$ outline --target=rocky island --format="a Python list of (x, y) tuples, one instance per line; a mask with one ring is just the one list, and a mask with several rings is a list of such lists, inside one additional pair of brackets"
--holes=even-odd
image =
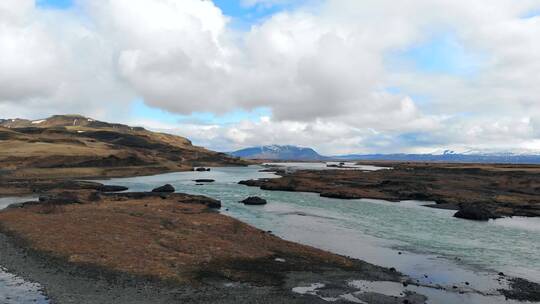
[(540, 216), (540, 201), (537, 197), (540, 193), (540, 165), (479, 164), (415, 163), (385, 163), (375, 163), (392, 169), (372, 171), (352, 170), (308, 170), (284, 171), (277, 168), (271, 169), (282, 177), (275, 179), (245, 180), (239, 183), (250, 186), (256, 186), (266, 190), (316, 192), (325, 197), (347, 199), (373, 198), (392, 201), (413, 200), (432, 202), (431, 207), (457, 210), (456, 217), (479, 220), (509, 216), (522, 216), (533, 217)]

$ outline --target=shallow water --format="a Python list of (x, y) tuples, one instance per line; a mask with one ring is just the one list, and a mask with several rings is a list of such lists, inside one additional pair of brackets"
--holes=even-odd
[[(409, 201), (397, 203), (366, 199), (356, 200), (346, 200), (323, 198), (313, 193), (268, 191), (236, 184), (243, 179), (277, 177), (271, 173), (259, 171), (261, 167), (253, 166), (241, 168), (214, 168), (209, 172), (182, 172), (143, 177), (126, 178), (101, 181), (106, 184), (125, 185), (132, 191), (147, 191), (167, 183), (174, 185), (178, 192), (206, 195), (221, 200), (223, 204), (222, 213), (232, 216), (265, 230), (271, 230), (280, 237), (360, 259), (379, 265), (396, 268), (421, 284), (446, 288), (451, 291), (442, 291), (432, 288), (408, 286), (431, 298), (427, 303), (513, 303), (497, 295), (496, 289), (506, 287), (505, 280), (498, 281), (497, 271), (540, 282), (540, 219), (530, 218), (507, 218), (483, 223), (452, 218), (453, 211), (422, 207), (426, 202)], [(46, 299), (39, 291), (39, 286), (27, 283), (0, 270), (0, 303), (37, 303), (46, 303)], [(246, 206), (237, 202), (251, 195), (257, 195), (267, 199), (269, 203), (264, 206)], [(403, 288), (399, 285), (383, 286), (372, 283), (371, 289), (382, 288), (389, 293), (396, 292)], [(193, 180), (200, 178), (216, 179), (216, 182), (197, 186)], [(453, 285), (473, 291), (461, 294), (452, 291)], [(0, 200), (0, 208), (14, 202), (13, 198)], [(22, 288), (13, 288), (13, 282), (23, 282)], [(17, 201), (26, 201), (30, 198), (22, 198)], [(355, 294), (343, 295), (349, 298)]]
[[(39, 284), (26, 281), (8, 272), (0, 266), (0, 303), (5, 304), (22, 304), (31, 303), (44, 304), (48, 303), (47, 297), (42, 292)], [(0, 209), (5, 209), (9, 204), (29, 201), (35, 199), (35, 197), (8, 197), (4, 198), (0, 198)]]
[[(448, 286), (464, 286), (465, 282), (470, 282), (470, 288), (483, 293), (496, 293), (496, 289), (506, 287), (505, 281), (498, 282), (496, 273), (502, 271), (507, 274), (526, 278), (540, 283), (540, 234), (537, 229), (540, 224), (540, 219), (513, 218), (484, 222), (468, 221), (452, 217), (453, 211), (423, 207), (426, 202), (409, 201), (398, 203), (367, 199), (347, 200), (324, 198), (312, 193), (268, 191), (236, 184), (243, 179), (276, 177), (272, 173), (258, 172), (261, 167), (253, 166), (245, 168), (214, 168), (209, 172), (184, 172), (142, 177), (115, 179), (101, 182), (127, 186), (132, 191), (146, 191), (169, 182), (180, 192), (205, 195), (221, 200), (223, 204), (222, 213), (232, 216), (265, 230), (271, 230), (280, 237), (360, 259), (379, 265), (396, 268), (422, 284)], [(246, 206), (237, 202), (253, 194), (265, 198), (269, 203), (264, 206)], [(192, 181), (197, 178), (216, 179), (215, 183), (197, 185)], [(501, 303), (501, 298), (489, 297), (490, 303)], [(470, 303), (484, 303), (471, 297)]]

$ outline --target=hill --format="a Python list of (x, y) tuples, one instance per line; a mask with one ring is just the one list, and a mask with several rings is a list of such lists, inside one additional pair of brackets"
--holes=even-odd
[(267, 145), (269, 146), (250, 147), (233, 152), (229, 152), (230, 155), (248, 159), (271, 160), (289, 160), (312, 161), (325, 160), (327, 157), (322, 156), (314, 150), (310, 148), (299, 147), (290, 145)]
[(0, 119), (0, 177), (19, 178), (46, 177), (91, 177), (144, 175), (165, 172), (189, 170), (196, 166), (246, 165), (246, 162), (222, 153), (214, 152), (194, 145), (186, 138), (169, 134), (153, 132), (140, 127), (133, 127), (126, 125), (99, 121), (79, 115), (57, 115), (43, 120), (7, 119)]

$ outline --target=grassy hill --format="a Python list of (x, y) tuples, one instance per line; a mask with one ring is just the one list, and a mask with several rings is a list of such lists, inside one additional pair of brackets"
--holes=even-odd
[(174, 171), (190, 170), (195, 166), (212, 166), (245, 165), (243, 160), (195, 146), (186, 138), (169, 134), (152, 132), (143, 128), (99, 121), (78, 115), (57, 115), (46, 119), (33, 121), (21, 119), (0, 119), (0, 177), (18, 178), (123, 176), (140, 175)]

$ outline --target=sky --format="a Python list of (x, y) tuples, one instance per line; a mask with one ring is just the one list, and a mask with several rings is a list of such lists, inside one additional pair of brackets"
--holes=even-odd
[(0, 118), (40, 119), (55, 114), (77, 113), (101, 120), (130, 124), (188, 137), (196, 144), (220, 151), (231, 151), (245, 147), (272, 144), (288, 144), (312, 147), (324, 154), (375, 153), (428, 153), (441, 150), (476, 151), (540, 152), (540, 0), (361, 0), (1, 0), (0, 8)]

